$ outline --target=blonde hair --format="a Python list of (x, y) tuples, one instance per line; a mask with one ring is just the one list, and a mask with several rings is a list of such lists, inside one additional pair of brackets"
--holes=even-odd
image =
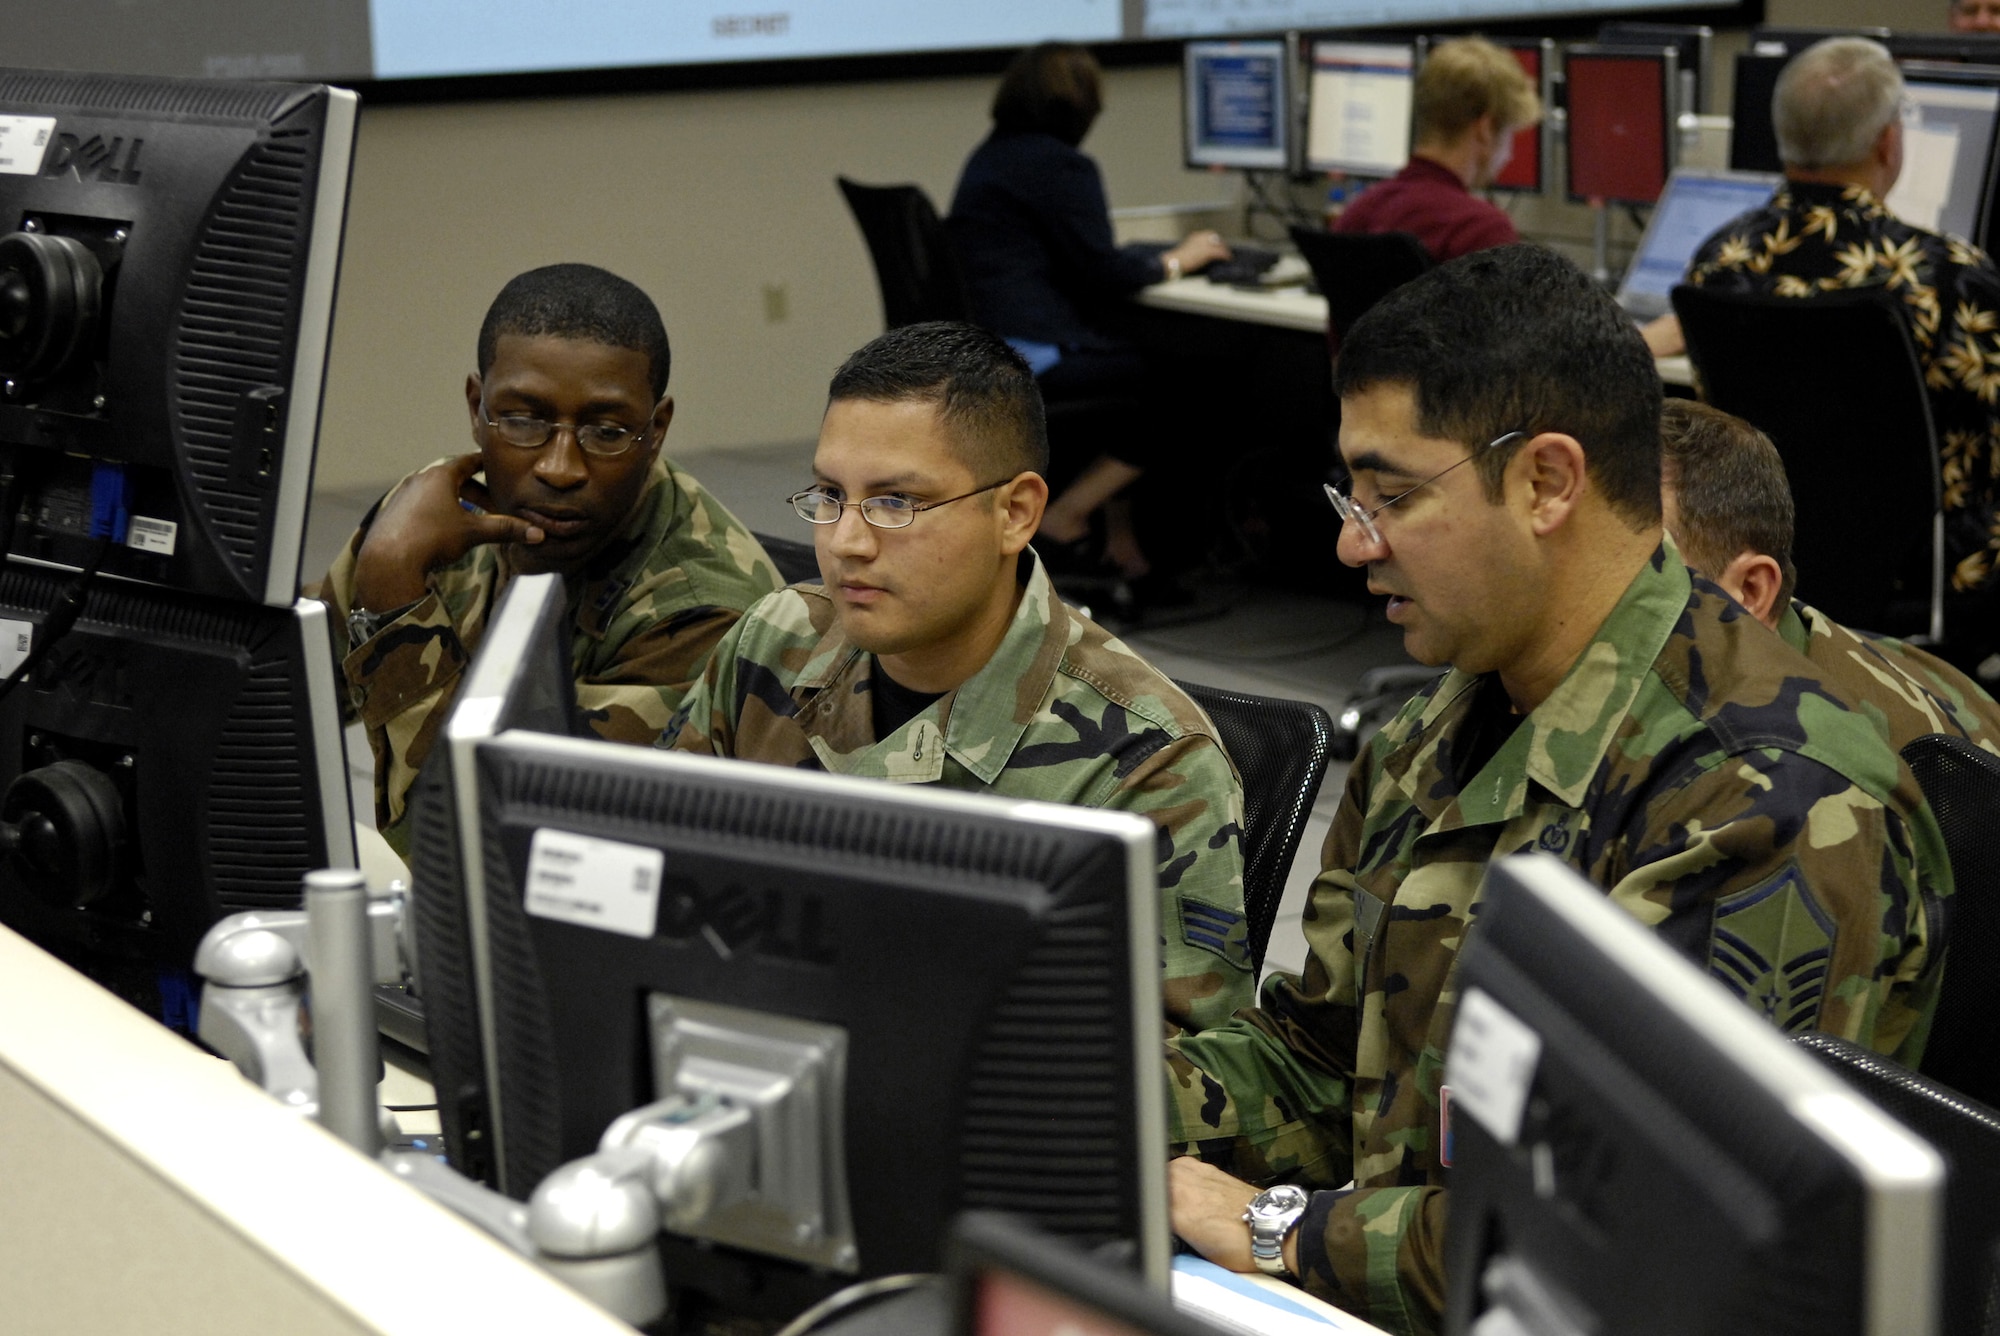
[(1414, 143), (1451, 143), (1461, 137), (1480, 117), (1491, 114), (1497, 129), (1511, 132), (1537, 123), (1543, 114), (1539, 95), (1517, 59), (1510, 52), (1482, 38), (1468, 37), (1445, 41), (1430, 51), (1416, 80), (1414, 94)]

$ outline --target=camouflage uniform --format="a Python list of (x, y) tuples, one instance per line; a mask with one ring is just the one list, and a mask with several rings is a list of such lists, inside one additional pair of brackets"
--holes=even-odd
[(1562, 858), (1787, 1032), (1817, 1027), (1911, 1058), (1936, 1000), (1929, 913), (1951, 887), (1941, 838), (1911, 779), (1866, 721), (1817, 688), (1810, 665), (1707, 581), (1693, 581), (1669, 544), (1656, 551), (1559, 687), (1479, 766), (1474, 738), (1508, 707), (1481, 679), (1453, 670), (1407, 706), (1352, 768), (1306, 911), (1307, 970), (1267, 980), (1259, 1009), (1170, 1045), (1172, 1141), (1244, 1179), (1356, 1191), (1316, 1191), (1297, 1238), (1304, 1286), (1398, 1333), (1436, 1327), (1448, 1176), (1438, 1161), (1439, 1088), (1455, 1005), (1458, 950), (1478, 908), (1480, 877), (1492, 856), (1540, 848)]
[(1904, 641), (1856, 632), (1795, 599), (1776, 625), (1780, 637), (1811, 660), (1825, 685), (1873, 721), (1884, 739), (1898, 752), (1917, 737), (1935, 733), (1962, 736), (1987, 751), (2000, 755), (2000, 704), (1969, 677), (1942, 660)]
[(761, 601), (725, 639), (660, 745), (796, 767), (1138, 813), (1158, 824), (1166, 1012), (1170, 1020), (1191, 1028), (1215, 1024), (1253, 999), (1243, 904), (1240, 783), (1208, 717), (1181, 691), (1122, 643), (1062, 603), (1038, 561), (1033, 566), (1014, 620), (990, 661), (968, 681), (930, 704), (884, 740), (875, 737), (870, 686), (875, 658), (845, 640), (823, 588), (803, 584)]
[[(630, 523), (567, 584), (574, 636), (573, 663), (579, 706), (592, 730), (606, 739), (642, 744), (654, 740), (697, 677), (709, 653), (746, 607), (781, 584), (774, 567), (750, 531), (691, 477), (657, 458)], [(357, 647), (345, 637), (357, 555), (381, 502), (363, 520), (323, 582), (321, 597), (333, 607), (332, 632), (354, 707), (367, 729), (375, 761), (376, 822), (392, 846), (407, 857), (406, 796), (449, 711), (460, 673), (466, 668), (512, 571), (503, 546), (484, 544), (428, 577), (429, 594)]]

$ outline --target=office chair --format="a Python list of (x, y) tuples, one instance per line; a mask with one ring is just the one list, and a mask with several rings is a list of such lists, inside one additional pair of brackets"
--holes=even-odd
[(1823, 294), (1804, 299), (1728, 293), (1680, 284), (1671, 293), (1701, 392), (1706, 401), (1751, 422), (1771, 437), (1786, 465), (1798, 515), (1793, 555), (1802, 596), (1836, 620), (1851, 626), (1944, 643), (1945, 560), (1938, 445), (1916, 350), (1898, 302), (1877, 288)]
[(1358, 756), (1361, 734), (1371, 721), (1377, 721), (1397, 711), (1415, 694), (1444, 672), (1444, 668), (1412, 664), (1396, 664), (1372, 668), (1363, 672), (1354, 691), (1343, 704), (1335, 721), (1332, 742), (1332, 755), (1335, 760), (1352, 761)]
[(836, 179), (869, 248), (882, 298), (886, 329), (931, 320), (970, 321), (971, 302), (959, 263), (932, 202), (920, 187), (910, 184), (879, 186), (861, 184), (843, 176)]
[(1823, 1033), (1801, 1034), (1795, 1042), (1836, 1072), (1910, 1130), (1928, 1141), (1946, 1162), (1939, 1315), (1941, 1336), (2000, 1336), (2000, 1197), (2000, 1111), (1958, 1093), (1858, 1044)]
[(1994, 1018), (2000, 1015), (2000, 759), (1959, 737), (1937, 733), (1911, 741), (1902, 752), (1937, 819), (1947, 847), (1956, 890), (1945, 902), (1941, 929), (1947, 945), (1942, 986), (1920, 1071), (1926, 1076), (1982, 1102), (2000, 1107), (2000, 1034)]
[(812, 543), (783, 538), (757, 531), (754, 536), (772, 561), (780, 576), (787, 584), (818, 583), (821, 578), (815, 547)]
[(1332, 233), (1316, 228), (1292, 227), (1290, 236), (1312, 273), (1315, 285), (1328, 302), (1330, 340), (1335, 351), (1356, 319), (1385, 295), (1433, 267), (1431, 256), (1413, 234), (1398, 231), (1375, 234)]
[(1241, 777), (1244, 791), (1243, 855), (1245, 912), (1253, 970), (1260, 971), (1288, 876), (1331, 755), (1332, 720), (1324, 709), (1310, 702), (1252, 695), (1182, 681), (1177, 683), (1209, 715)]

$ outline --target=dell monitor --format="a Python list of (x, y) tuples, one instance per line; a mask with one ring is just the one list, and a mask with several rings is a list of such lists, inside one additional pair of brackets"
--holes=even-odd
[[(961, 1216), (954, 1225), (949, 1253), (949, 1336), (1220, 1336), (1221, 1329), (1176, 1307), (1172, 1299), (1145, 1285), (1139, 1278), (1099, 1265), (1072, 1246), (1005, 1214), (977, 1212)], [(919, 1330), (913, 1321), (906, 1330)]]
[(1995, 240), (1996, 174), (2000, 172), (2000, 66), (1948, 65), (1908, 62), (1903, 65), (1907, 101), (1903, 124), (1903, 167), (1895, 185), (1882, 203), (1902, 221), (1933, 231), (1959, 236), (1986, 248)]
[(111, 575), (289, 610), (296, 594), (357, 113), (355, 94), (326, 86), (0, 70), (0, 550), (17, 558), (80, 569), (96, 561)]
[(1564, 56), (1567, 96), (1567, 193), (1574, 202), (1651, 204), (1658, 198), (1674, 165), (1679, 58), (1673, 48), (1608, 47), (1588, 44), (1568, 47)]
[[(176, 998), (205, 930), (231, 912), (299, 907), (304, 875), (316, 869), (357, 865), (336, 676), (324, 604), (304, 599), (284, 609), (102, 579), (87, 591), (75, 623), (0, 704), (0, 921), (153, 1014), (191, 1031), (193, 1017), (177, 1016)], [(10, 647), (40, 637), (75, 578), (70, 574), (12, 562), (0, 571), (0, 641)]]
[(1190, 42), (1184, 48), (1182, 96), (1185, 161), (1188, 167), (1283, 171), (1294, 166), (1294, 112), (1293, 75), (1287, 43), (1282, 39)]
[(1154, 828), (1133, 814), (1027, 803), (514, 730), (449, 743), (471, 772), (446, 830), (424, 816), (417, 842), (456, 841), (457, 883), (437, 883), (417, 861), (415, 899), (459, 898), (471, 945), (462, 979), (432, 970), (433, 942), (419, 913), (418, 957), (447, 1149), (453, 1165), (523, 1199), (556, 1167), (593, 1151), (614, 1120), (659, 1098), (768, 1084), (740, 1069), (779, 1052), (806, 1102), (785, 1114), (784, 1147), (722, 1162), (757, 1189), (660, 1241), (669, 1280), (694, 1304), (767, 1317), (794, 1313), (855, 1279), (938, 1268), (948, 1220), (960, 1209), (1010, 1210), (1087, 1246), (1110, 1250), (1162, 1287), (1167, 1266)]
[(1461, 961), (1457, 1012), (1445, 1070), (1450, 1207), (1445, 1250), (1446, 1332), (1533, 1331), (1546, 1336), (1754, 1331), (1772, 1336), (1917, 1336), (1935, 1331), (1943, 1165), (1935, 1151), (1785, 1040), (1779, 1026), (1551, 856), (1523, 854), (1490, 864), (1478, 921)]
[(1415, 44), (1319, 40), (1311, 43), (1305, 158), (1308, 170), (1374, 177), (1391, 177), (1403, 169), (1409, 158), (1414, 88)]

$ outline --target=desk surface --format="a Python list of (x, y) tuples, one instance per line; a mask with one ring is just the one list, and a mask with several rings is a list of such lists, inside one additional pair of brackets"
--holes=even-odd
[[(1256, 289), (1211, 283), (1200, 275), (1157, 283), (1140, 290), (1137, 300), (1150, 307), (1305, 332), (1325, 332), (1329, 312), (1325, 298), (1298, 285)], [(1668, 385), (1690, 387), (1693, 383), (1690, 361), (1683, 355), (1655, 360), (1662, 382)]]

